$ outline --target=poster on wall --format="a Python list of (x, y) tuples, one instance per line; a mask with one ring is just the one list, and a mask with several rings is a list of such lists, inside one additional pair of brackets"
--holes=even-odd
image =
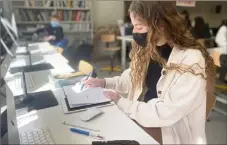
[(189, 0), (177, 0), (176, 2), (176, 6), (185, 7), (195, 7), (196, 5), (196, 1), (194, 0), (189, 1), (191, 0), (187, 1)]

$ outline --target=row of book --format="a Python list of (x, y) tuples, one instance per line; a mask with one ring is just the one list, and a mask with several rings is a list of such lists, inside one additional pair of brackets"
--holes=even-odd
[(48, 7), (59, 7), (76, 8), (89, 8), (89, 1), (87, 0), (26, 0), (25, 2), (25, 6), (30, 7), (43, 7), (41, 6)]
[(62, 27), (64, 31), (75, 31), (78, 32), (76, 31), (81, 32), (89, 32), (91, 29), (91, 24), (85, 23), (79, 23), (75, 24), (61, 24)]
[(54, 14), (56, 14), (58, 17), (60, 21), (91, 21), (91, 13), (90, 11), (86, 11), (70, 10), (60, 10), (54, 11), (50, 10), (46, 11), (38, 10), (33, 10), (17, 9), (16, 11), (15, 9), (16, 20), (19, 21), (50, 21), (50, 16)]

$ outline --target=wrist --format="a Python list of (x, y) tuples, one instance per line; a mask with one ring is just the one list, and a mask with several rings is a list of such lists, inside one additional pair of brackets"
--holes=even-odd
[(118, 103), (121, 98), (120, 96), (118, 99), (114, 100), (115, 104), (119, 104)]
[(105, 88), (106, 87), (106, 83), (105, 79), (101, 79), (101, 84), (102, 88)]

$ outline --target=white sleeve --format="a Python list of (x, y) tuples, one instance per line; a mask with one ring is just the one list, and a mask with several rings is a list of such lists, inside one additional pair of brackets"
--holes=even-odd
[(204, 96), (206, 95), (201, 95), (201, 91), (206, 92), (201, 89), (204, 89), (206, 85), (206, 81), (200, 76), (196, 76), (190, 73), (185, 73), (177, 76), (180, 76), (177, 78), (175, 83), (168, 92), (165, 94), (164, 99), (159, 98), (153, 99), (147, 103), (136, 101), (131, 101), (124, 98), (121, 98), (117, 104), (119, 108), (131, 118), (134, 119), (144, 127), (162, 127), (169, 126), (175, 123), (188, 113), (195, 108), (205, 100)]
[(223, 27), (219, 27), (221, 28), (219, 29), (215, 38), (215, 42), (217, 43), (219, 47), (221, 46), (225, 46), (227, 44), (226, 39), (227, 41), (227, 27), (225, 26), (221, 26)]
[(122, 76), (118, 76), (111, 78), (105, 78), (106, 84), (105, 88), (110, 89), (112, 89), (122, 93), (128, 93), (128, 92), (132, 85), (131, 80), (130, 73), (130, 69), (128, 69), (124, 71), (121, 75)]

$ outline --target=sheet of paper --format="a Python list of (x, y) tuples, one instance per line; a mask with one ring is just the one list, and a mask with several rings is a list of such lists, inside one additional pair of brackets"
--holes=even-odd
[[(73, 86), (72, 85), (72, 90), (76, 92), (76, 93), (80, 93), (88, 89), (90, 89), (85, 86), (83, 86), (83, 84), (80, 82), (79, 82), (77, 83)], [(83, 87), (82, 89), (82, 85)]]
[(64, 89), (64, 90), (67, 96), (68, 101), (70, 105), (76, 105), (91, 104), (95, 104), (99, 103), (108, 102), (111, 100), (107, 98), (103, 95), (103, 88), (90, 88), (86, 90), (79, 93), (76, 92), (73, 88), (73, 86), (67, 86), (62, 88)]

